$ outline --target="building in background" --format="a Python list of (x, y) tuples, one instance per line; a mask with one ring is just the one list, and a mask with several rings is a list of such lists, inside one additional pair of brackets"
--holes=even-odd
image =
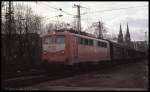
[(122, 28), (120, 23), (120, 28), (117, 41), (118, 41), (119, 44), (125, 46), (129, 48), (132, 48), (136, 50), (148, 53), (148, 48), (149, 50), (147, 40), (143, 41), (131, 41), (130, 32), (129, 31), (129, 27), (127, 23), (127, 28), (126, 33), (124, 37), (123, 39), (123, 37)]
[(123, 41), (123, 36), (121, 24), (120, 25), (120, 29), (118, 37), (118, 42), (119, 44), (123, 44), (124, 40)]
[(134, 46), (134, 50), (135, 48), (136, 50), (148, 53), (148, 46), (146, 42), (144, 41), (134, 41), (132, 42)]
[(128, 24), (127, 22), (127, 27), (126, 34), (124, 39), (125, 39), (124, 45), (127, 47), (132, 48), (134, 48), (134, 46), (132, 42), (131, 43), (131, 39), (129, 29)]

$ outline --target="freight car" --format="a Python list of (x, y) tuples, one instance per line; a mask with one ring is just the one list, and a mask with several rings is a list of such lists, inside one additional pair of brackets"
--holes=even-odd
[(144, 57), (144, 53), (140, 51), (134, 50), (136, 49), (128, 48), (126, 47), (113, 42), (109, 41), (110, 45), (110, 52), (111, 60), (112, 62), (119, 61), (120, 62), (121, 61), (134, 60), (132, 61), (143, 58)]
[(143, 54), (139, 52), (132, 49), (129, 49), (119, 45), (118, 44), (107, 40), (101, 39), (96, 38), (96, 37), (82, 35), (65, 31), (63, 32), (55, 32), (51, 34), (45, 35), (43, 38), (43, 47), (42, 62), (45, 64), (54, 66), (55, 65), (63, 65), (72, 66), (77, 64), (94, 63), (105, 62), (113, 60), (113, 61), (118, 60), (126, 59), (131, 59), (140, 58), (142, 55)]

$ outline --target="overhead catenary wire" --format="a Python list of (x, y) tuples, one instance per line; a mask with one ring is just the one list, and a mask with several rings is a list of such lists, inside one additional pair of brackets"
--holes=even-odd
[(148, 6), (143, 5), (145, 6), (135, 6), (123, 8), (110, 9), (106, 10), (99, 10), (91, 12), (87, 12), (81, 15), (87, 14), (91, 14), (101, 12), (108, 12), (116, 10), (120, 10), (133, 8), (146, 7)]
[(61, 9), (63, 8), (57, 8), (47, 5), (49, 4), (41, 3), (43, 4), (50, 8), (54, 9), (58, 11), (60, 11), (68, 15), (74, 16), (72, 15), (74, 14), (71, 14), (63, 10)]
[[(46, 4), (42, 3), (42, 6), (41, 3), (38, 3), (39, 6), (43, 7), (43, 8), (46, 8), (48, 10), (52, 11), (52, 12), (55, 12), (51, 10), (51, 8), (61, 12), (60, 11), (68, 15), (71, 15), (71, 18), (74, 15), (70, 14), (64, 11), (62, 11), (62, 9), (61, 8), (55, 8), (55, 7), (52, 7)], [(50, 18), (47, 18), (47, 19), (50, 19)], [(69, 18), (70, 16), (68, 16)], [(51, 18), (52, 18), (52, 17)]]
[(42, 6), (41, 4), (37, 3), (38, 5), (52, 12), (55, 12), (50, 9), (46, 7), (44, 6), (46, 5)]
[[(129, 9), (130, 8), (146, 7), (146, 6), (132, 6), (132, 7), (126, 7), (126, 8), (109, 9), (109, 10), (97, 10), (97, 11), (92, 11), (92, 12), (85, 12), (85, 13), (83, 13), (81, 15), (85, 15), (85, 14), (93, 14), (93, 13), (98, 13), (98, 12), (110, 12), (110, 11), (115, 11), (115, 10), (123, 10), (123, 9)], [(47, 7), (45, 7), (46, 9), (51, 10), (49, 8), (55, 9), (55, 10), (60, 11), (68, 15), (74, 16), (73, 14), (71, 14), (63, 10), (61, 8), (56, 8), (48, 5), (49, 4), (41, 3), (39, 5), (42, 4), (42, 5), (47, 6)], [(48, 8), (48, 7), (50, 7)]]

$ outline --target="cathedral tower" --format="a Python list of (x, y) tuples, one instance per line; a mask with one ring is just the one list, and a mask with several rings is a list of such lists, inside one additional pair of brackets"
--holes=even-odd
[(131, 41), (129, 30), (128, 23), (127, 24), (127, 29), (125, 37), (125, 41), (126, 43), (130, 43)]
[(123, 43), (123, 36), (121, 24), (120, 25), (120, 29), (118, 37), (118, 43)]

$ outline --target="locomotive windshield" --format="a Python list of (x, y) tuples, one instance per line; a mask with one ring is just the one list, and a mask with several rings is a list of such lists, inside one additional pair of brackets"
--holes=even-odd
[(52, 37), (48, 36), (43, 39), (44, 44), (52, 44)]
[(54, 52), (61, 51), (65, 49), (65, 36), (61, 35), (56, 35), (58, 36), (45, 36), (43, 40), (43, 50), (45, 51)]
[(60, 44), (64, 44), (65, 43), (65, 39), (64, 36), (56, 36), (50, 37), (52, 36), (46, 36), (45, 38), (44, 36), (43, 43), (46, 44), (55, 44), (53, 43)]
[(56, 36), (56, 43), (59, 44), (64, 44), (65, 42), (64, 36)]

